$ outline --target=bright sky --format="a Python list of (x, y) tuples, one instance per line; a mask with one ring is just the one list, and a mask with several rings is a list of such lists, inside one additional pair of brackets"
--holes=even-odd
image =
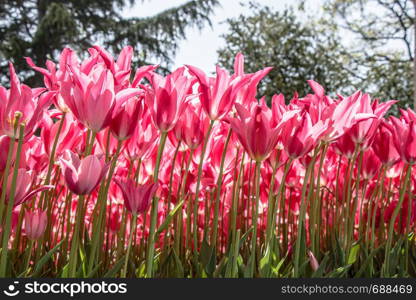
[[(214, 71), (217, 60), (217, 49), (221, 48), (224, 42), (221, 35), (227, 32), (227, 26), (224, 21), (228, 18), (238, 17), (241, 14), (251, 14), (248, 6), (244, 7), (241, 3), (249, 3), (249, 1), (235, 0), (219, 0), (222, 6), (215, 9), (215, 14), (211, 19), (213, 25), (211, 29), (208, 25), (201, 31), (191, 28), (187, 30), (187, 40), (181, 41), (179, 47), (175, 61), (174, 67), (178, 67), (184, 64), (190, 64), (201, 68), (207, 72)], [(142, 4), (141, 0), (135, 7), (128, 9), (125, 13), (125, 17), (139, 17), (150, 16), (169, 8), (177, 6), (187, 2), (187, 0), (145, 0)], [(290, 0), (257, 0), (258, 3), (280, 10), (291, 4), (296, 5), (298, 1)], [(319, 7), (320, 0), (308, 0), (307, 4), (311, 9)]]

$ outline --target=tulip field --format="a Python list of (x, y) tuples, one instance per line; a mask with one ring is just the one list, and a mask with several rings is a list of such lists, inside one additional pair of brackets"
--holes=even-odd
[(95, 46), (86, 53), (77, 54), (69, 48), (63, 49), (58, 62), (47, 61), (45, 66), (37, 66), (30, 58), (25, 58), (31, 68), (44, 78), (44, 87), (30, 87), (20, 82), (11, 63), (8, 87), (0, 86), (0, 277), (154, 278), (351, 277), (416, 277), (416, 114), (412, 109), (400, 110), (400, 116), (389, 115), (388, 111), (398, 101), (386, 99), (374, 99), (359, 90), (351, 95), (339, 95), (310, 80), (310, 95), (276, 95), (269, 99), (258, 97), (258, 85), (272, 68), (265, 68), (250, 74), (244, 72), (244, 56), (237, 53), (232, 73), (218, 66), (213, 76), (190, 64), (163, 75), (156, 64), (132, 69), (133, 48), (128, 46), (115, 58), (103, 48)]

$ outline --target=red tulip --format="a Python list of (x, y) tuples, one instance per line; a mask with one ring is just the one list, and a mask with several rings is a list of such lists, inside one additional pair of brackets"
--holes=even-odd
[(63, 156), (60, 160), (66, 185), (72, 192), (78, 195), (83, 195), (90, 194), (101, 181), (108, 169), (108, 165), (101, 159), (95, 155), (90, 155), (80, 160), (77, 155), (67, 149)]
[(122, 192), (125, 205), (127, 210), (131, 212), (134, 215), (147, 212), (154, 194), (156, 192), (158, 185), (154, 183), (140, 185), (136, 185), (134, 181), (130, 179), (125, 180), (115, 179), (115, 183), (119, 186)]
[(362, 166), (363, 178), (368, 180), (374, 177), (379, 171), (381, 166), (381, 162), (377, 156), (371, 148), (365, 151), (363, 155), (363, 162)]

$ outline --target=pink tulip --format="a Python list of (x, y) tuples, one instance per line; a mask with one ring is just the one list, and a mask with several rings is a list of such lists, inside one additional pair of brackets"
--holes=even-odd
[[(64, 124), (62, 126), (60, 135), (58, 136), (58, 140), (56, 150), (56, 155), (61, 155), (63, 151), (67, 149), (71, 149), (82, 141), (82, 136), (83, 126), (74, 120), (72, 114), (67, 114), (64, 120)], [(59, 126), (61, 126), (62, 116), (60, 112), (55, 110), (48, 110), (49, 114), (45, 114), (40, 125), (41, 129), (41, 133), (42, 145), (46, 154), (50, 155), (58, 130)], [(58, 121), (54, 122), (53, 119), (58, 119)]]
[[(34, 188), (33, 187), (34, 176), (31, 172), (24, 169), (19, 169), (16, 180), (16, 188), (14, 194), (14, 200), (13, 204), (15, 207), (31, 199), (33, 196), (42, 191), (54, 188), (54, 186), (50, 185), (42, 185), (38, 187)], [(9, 201), (10, 196), (11, 192), (11, 188), (13, 173), (10, 173), (7, 180), (6, 197), (6, 201)]]
[(207, 77), (203, 71), (193, 66), (186, 65), (191, 74), (197, 78), (199, 83), (200, 100), (203, 108), (211, 120), (219, 120), (226, 116), (232, 108), (235, 102), (238, 93), (250, 80), (250, 76), (232, 76), (224, 69), (217, 66), (216, 71), (216, 77)]
[(308, 153), (315, 147), (317, 142), (322, 134), (324, 133), (326, 128), (322, 122), (319, 122), (314, 125), (312, 125), (311, 119), (309, 113), (303, 112), (302, 114), (296, 117), (290, 118), (284, 125), (282, 129), (282, 141), (284, 148), (290, 158), (295, 159), (301, 157)]
[(24, 136), (27, 139), (33, 134), (42, 117), (43, 112), (51, 103), (52, 98), (55, 94), (55, 92), (46, 92), (46, 89), (42, 88), (32, 89), (26, 85), (21, 84), (15, 72), (13, 65), (10, 62), (9, 67), (11, 80), (10, 81), (10, 89), (8, 90), (0, 85), (0, 135), (6, 135), (12, 138), (18, 138), (18, 132), (15, 132), (14, 127), (15, 118), (17, 114), (20, 114), (19, 123), (25, 123)]
[(25, 219), (25, 232), (28, 238), (32, 240), (36, 240), (40, 238), (44, 233), (46, 229), (47, 221), (47, 216), (46, 211), (39, 210), (35, 210), (33, 211), (26, 211), (24, 221)]
[(390, 127), (392, 131), (394, 144), (399, 153), (402, 160), (408, 164), (412, 164), (416, 163), (416, 124), (412, 119), (408, 124), (403, 117), (401, 120), (395, 117), (390, 117), (391, 125)]
[(177, 140), (181, 140), (191, 149), (196, 149), (203, 142), (208, 126), (209, 120), (202, 111), (202, 107), (196, 107), (195, 105), (189, 104), (186, 108), (182, 116), (175, 127), (176, 128), (170, 132), (174, 135)]
[(154, 194), (156, 192), (158, 185), (154, 183), (145, 184), (141, 185), (136, 185), (134, 181), (129, 179), (125, 180), (115, 179), (115, 183), (119, 186), (122, 192), (124, 201), (126, 208), (130, 212), (135, 215), (146, 212), (149, 207)]
[(368, 148), (371, 144), (376, 131), (382, 119), (388, 110), (396, 101), (389, 101), (379, 104), (377, 100), (372, 103), (369, 94), (365, 94), (359, 97), (359, 107), (357, 113), (373, 114), (376, 117), (361, 120), (349, 129), (347, 133), (351, 135), (353, 141), (357, 144), (361, 145), (364, 149)]
[(280, 131), (280, 127), (270, 127), (272, 115), (270, 108), (269, 110), (266, 105), (256, 105), (251, 112), (247, 110), (241, 105), (237, 103), (235, 106), (238, 112), (239, 118), (230, 119), (232, 129), (237, 135), (241, 144), (253, 160), (259, 162), (265, 160), (270, 154), (277, 144)]
[(132, 137), (126, 142), (126, 151), (131, 159), (140, 159), (147, 155), (156, 144), (158, 140), (158, 132), (156, 128), (151, 120), (150, 114), (145, 111), (142, 116), (137, 125)]
[(184, 75), (184, 68), (179, 68), (172, 73), (164, 77), (154, 73), (149, 78), (153, 87), (146, 87), (145, 100), (147, 105), (151, 112), (154, 124), (162, 132), (168, 132), (173, 129), (186, 106), (186, 102), (193, 96), (191, 90), (192, 80)]
[(112, 119), (110, 124), (110, 128), (111, 132), (117, 140), (125, 140), (131, 137), (133, 134), (137, 125), (139, 117), (141, 113), (142, 109), (142, 102), (135, 98), (131, 98), (124, 103), (123, 103), (119, 110)]
[(70, 66), (68, 72), (68, 76), (61, 84), (61, 94), (66, 104), (79, 121), (94, 132), (98, 132), (107, 127), (113, 119), (114, 115), (118, 113), (122, 104), (129, 99), (136, 96), (141, 93), (140, 89), (128, 88), (116, 92), (114, 84), (114, 76), (110, 70), (106, 69), (101, 65), (97, 64), (92, 69), (90, 73), (86, 74), (82, 72), (77, 66)]
[(374, 137), (374, 141), (372, 145), (372, 148), (380, 160), (383, 165), (392, 166), (400, 160), (400, 156), (398, 152), (394, 143), (394, 138), (393, 134), (389, 128), (391, 128), (391, 125), (386, 125), (384, 121), (379, 127)]
[(109, 165), (105, 163), (103, 159), (95, 155), (90, 155), (80, 160), (77, 155), (67, 149), (63, 156), (60, 160), (65, 182), (70, 191), (78, 195), (83, 195), (90, 194), (101, 181), (108, 169)]

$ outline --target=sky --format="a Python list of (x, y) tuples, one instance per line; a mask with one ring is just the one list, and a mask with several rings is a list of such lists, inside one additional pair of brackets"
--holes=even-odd
[[(250, 14), (249, 8), (245, 5), (241, 5), (241, 3), (249, 4), (249, 1), (235, 0), (219, 0), (222, 6), (215, 8), (215, 13), (211, 19), (213, 27), (205, 26), (202, 31), (195, 28), (189, 28), (187, 31), (187, 40), (180, 41), (178, 50), (174, 62), (174, 68), (187, 64), (190, 64), (198, 67), (207, 72), (213, 72), (217, 61), (217, 50), (223, 46), (224, 41), (221, 35), (227, 32), (228, 27), (225, 23), (226, 19), (236, 17), (242, 14)], [(146, 0), (142, 3), (140, 0), (138, 5), (128, 9), (124, 13), (126, 17), (144, 17), (156, 14), (166, 9), (180, 5), (188, 1), (186, 0)], [(270, 7), (279, 10), (283, 9), (291, 4), (296, 4), (298, 1), (290, 0), (257, 0), (256, 2)], [(307, 3), (310, 9), (318, 7), (321, 0), (308, 0)]]

